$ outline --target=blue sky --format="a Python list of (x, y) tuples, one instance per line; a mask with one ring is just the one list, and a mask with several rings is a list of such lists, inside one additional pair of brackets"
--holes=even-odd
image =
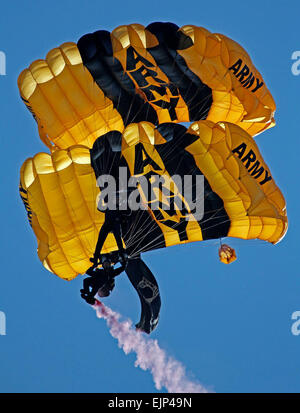
[[(6, 2), (1, 5), (0, 28), (0, 48), (7, 56), (7, 76), (0, 76), (1, 201), (1, 246), (0, 310), (5, 312), (7, 320), (7, 336), (0, 336), (0, 392), (156, 392), (150, 373), (134, 368), (134, 355), (125, 356), (109, 333), (103, 321), (96, 319), (94, 311), (80, 299), (81, 278), (67, 283), (47, 272), (40, 263), (36, 254), (36, 241), (26, 219), (25, 211), (18, 194), (19, 168), (26, 158), (46, 149), (38, 139), (35, 123), (18, 96), (17, 75), (33, 60), (44, 57), (50, 49), (66, 41), (77, 41), (82, 34), (100, 29), (111, 30), (121, 24), (137, 22), (146, 25), (153, 21), (173, 21), (179, 25), (194, 24), (229, 36), (243, 45), (262, 74), (277, 104), (276, 127), (260, 135), (257, 140), (260, 149), (287, 201), (289, 229), (285, 238), (276, 247), (260, 241), (227, 240), (237, 250), (238, 260), (228, 267), (217, 260), (218, 241), (195, 243), (144, 254), (144, 258), (159, 281), (162, 298), (161, 320), (153, 336), (168, 353), (182, 362), (197, 380), (219, 392), (300, 392), (300, 337), (291, 334), (291, 314), (300, 309), (299, 235), (299, 149), (299, 104), (300, 78), (291, 74), (292, 52), (300, 49), (299, 22), (300, 4), (296, 1), (285, 2), (261, 1), (244, 2), (236, 1), (129, 1), (59, 1), (47, 3), (29, 0), (25, 2)], [(118, 279), (115, 291), (106, 301), (110, 307), (137, 322), (139, 315), (139, 301), (125, 275)]]

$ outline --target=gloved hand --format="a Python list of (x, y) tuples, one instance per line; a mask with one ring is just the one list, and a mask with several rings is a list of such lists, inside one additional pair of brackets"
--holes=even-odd
[(125, 265), (127, 263), (128, 259), (128, 255), (125, 250), (120, 250), (119, 253), (119, 263), (120, 261), (121, 265)]
[(98, 266), (99, 264), (99, 258), (94, 256), (95, 257), (90, 258), (90, 262), (94, 263), (92, 264), (94, 265), (90, 268), (94, 268)]
[(94, 297), (91, 294), (87, 293), (83, 293), (82, 291), (81, 296), (88, 304), (94, 305), (96, 301)]

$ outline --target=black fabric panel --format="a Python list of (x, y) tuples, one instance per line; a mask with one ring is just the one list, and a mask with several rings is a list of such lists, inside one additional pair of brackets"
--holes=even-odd
[(124, 73), (121, 63), (115, 58), (113, 58), (111, 41), (109, 32), (105, 31), (99, 31), (92, 34), (88, 34), (84, 36), (78, 41), (77, 45), (84, 64), (91, 74), (94, 80), (107, 97), (111, 100), (123, 119), (125, 126), (133, 122), (148, 121), (157, 124), (157, 114), (151, 105), (143, 100), (135, 91), (135, 87), (133, 82), (128, 75)]
[(139, 258), (129, 260), (125, 271), (130, 281), (136, 290), (138, 294), (141, 304), (141, 315), (139, 323), (138, 322), (135, 327), (149, 334), (155, 329), (158, 323), (161, 304), (161, 302), (158, 285), (154, 276), (145, 263)]
[(120, 164), (121, 152), (122, 140), (122, 136), (120, 132), (116, 131), (112, 131), (100, 137), (95, 141), (91, 150), (90, 149), (91, 161), (91, 165), (94, 170), (96, 178), (97, 178), (101, 175), (109, 174), (113, 176), (117, 179), (118, 177), (118, 172)]
[(153, 23), (146, 27), (150, 32), (156, 36), (159, 41), (159, 45), (155, 47), (147, 49), (156, 61), (160, 68), (178, 89), (189, 110), (190, 121), (200, 120), (206, 118), (212, 104), (212, 90), (206, 85), (189, 69), (184, 60), (177, 52), (176, 50), (192, 46), (192, 40), (177, 29), (179, 27), (171, 23)]
[(154, 34), (157, 39), (158, 39), (159, 43), (165, 43), (167, 47), (177, 50), (178, 46), (179, 39), (178, 34), (179, 26), (173, 23), (169, 22), (153, 22), (146, 27), (146, 31), (147, 30), (153, 34)]
[[(171, 175), (179, 175), (183, 179), (184, 175), (204, 175), (197, 166), (193, 156), (184, 149), (198, 139), (196, 135), (185, 133), (187, 129), (180, 125), (170, 123), (168, 124), (163, 124), (157, 127), (158, 131), (169, 141), (164, 144), (155, 146), (155, 147), (163, 161), (167, 171)], [(201, 221), (198, 222), (202, 231), (203, 239), (213, 239), (227, 236), (230, 226), (230, 220), (224, 206), (223, 200), (215, 193), (212, 190), (208, 181), (204, 176), (204, 215)]]

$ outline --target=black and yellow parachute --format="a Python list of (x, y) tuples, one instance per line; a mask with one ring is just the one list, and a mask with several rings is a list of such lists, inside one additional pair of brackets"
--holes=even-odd
[[(127, 126), (123, 132), (111, 131), (99, 137), (91, 148), (81, 145), (75, 145), (65, 149), (58, 149), (51, 154), (41, 153), (26, 161), (21, 169), (20, 193), (28, 213), (28, 217), (38, 241), (38, 254), (45, 267), (62, 278), (69, 280), (86, 271), (90, 265), (89, 258), (93, 255), (99, 231), (104, 221), (104, 214), (97, 209), (99, 192), (96, 182), (97, 177), (106, 173), (115, 162), (126, 170), (128, 177), (145, 177), (149, 182), (157, 176), (170, 177), (172, 191), (166, 197), (163, 186), (158, 189), (151, 201), (158, 201), (158, 208), (154, 210), (143, 194), (143, 188), (138, 186), (138, 190), (145, 203), (144, 210), (132, 211), (122, 230), (127, 251), (131, 257), (145, 251), (168, 246), (229, 236), (247, 239), (261, 239), (275, 244), (283, 237), (287, 228), (285, 201), (260, 153), (257, 145), (251, 136), (237, 125), (225, 122), (214, 123), (206, 120), (195, 122), (188, 128), (174, 123), (165, 123), (155, 126), (149, 122), (134, 123)], [(173, 176), (204, 176), (204, 213), (200, 220), (193, 216), (193, 210)], [(104, 253), (118, 250), (113, 235), (109, 234), (103, 249)]]
[[(117, 178), (117, 172), (121, 166), (127, 177), (137, 179), (136, 193), (143, 205), (142, 209), (132, 210), (122, 229), (124, 245), (131, 257), (156, 248), (229, 236), (245, 239), (261, 239), (276, 244), (288, 230), (285, 201), (260, 153), (253, 136), (274, 125), (275, 103), (261, 75), (255, 67), (246, 51), (238, 44), (224, 35), (211, 33), (204, 28), (188, 25), (180, 28), (172, 23), (152, 23), (146, 27), (136, 24), (121, 26), (110, 32), (102, 30), (84, 36), (76, 43), (65, 43), (49, 52), (45, 60), (37, 60), (20, 74), (18, 81), (21, 97), (37, 122), (40, 137), (51, 153), (40, 153), (25, 161), (21, 169), (20, 192), (31, 225), (38, 241), (38, 256), (46, 268), (67, 281), (86, 272), (90, 264), (89, 258), (93, 255), (99, 231), (106, 215), (98, 209), (100, 193), (96, 178), (109, 173)], [(187, 176), (202, 179), (203, 214), (199, 217), (194, 210), (195, 195), (188, 199), (177, 179)], [(163, 179), (149, 198), (139, 180), (142, 176), (150, 186), (155, 179)], [(103, 248), (104, 254), (117, 250), (114, 236), (109, 233)], [(219, 255), (223, 262), (230, 262), (236, 257), (225, 244)], [(191, 194), (195, 194), (195, 180), (190, 181)], [(191, 122), (188, 129), (179, 123)]]
[[(110, 32), (102, 30), (84, 36), (76, 43), (68, 42), (50, 51), (44, 60), (37, 60), (20, 74), (18, 81), (21, 98), (36, 120), (40, 138), (50, 151), (28, 159), (22, 164), (19, 190), (27, 212), (28, 219), (37, 239), (39, 259), (47, 269), (65, 280), (70, 280), (90, 269), (99, 233), (105, 221), (105, 213), (100, 208), (106, 188), (101, 185), (102, 176), (111, 175), (119, 186), (110, 191), (119, 197), (126, 192), (126, 220), (120, 215), (124, 247), (129, 256), (126, 272), (141, 301), (141, 318), (136, 327), (149, 334), (157, 325), (161, 303), (158, 284), (150, 270), (139, 257), (140, 253), (173, 245), (226, 237), (264, 240), (275, 244), (286, 234), (287, 220), (285, 200), (252, 137), (275, 125), (275, 103), (261, 75), (255, 67), (246, 51), (237, 43), (222, 34), (214, 34), (203, 28), (189, 25), (180, 28), (172, 23), (152, 23), (146, 27), (136, 24), (121, 26)], [(109, 233), (100, 252), (119, 257), (115, 237)], [(219, 250), (220, 261), (231, 264), (236, 258), (235, 251), (224, 243)], [(191, 124), (188, 128), (182, 125), (184, 121)], [(119, 189), (125, 178), (125, 189)]]
[(49, 52), (45, 60), (37, 60), (21, 73), (18, 80), (19, 89), (22, 99), (37, 121), (40, 138), (52, 151), (56, 149), (66, 149), (75, 144), (82, 144), (91, 148), (97, 138), (111, 131), (123, 132), (128, 125), (145, 121), (150, 122), (155, 125), (172, 122), (176, 123), (197, 121), (205, 119), (216, 123), (220, 121), (233, 123), (239, 126), (253, 136), (274, 125), (275, 103), (261, 75), (255, 67), (246, 51), (237, 43), (222, 34), (214, 34), (201, 27), (187, 25), (180, 28), (172, 23), (153, 23), (145, 27), (139, 24), (123, 25), (110, 32), (102, 30), (84, 36), (76, 43), (65, 43)]

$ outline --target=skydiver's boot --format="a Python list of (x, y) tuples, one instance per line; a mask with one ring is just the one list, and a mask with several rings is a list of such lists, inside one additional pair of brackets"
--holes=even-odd
[[(89, 293), (83, 292), (81, 294), (81, 296), (87, 303), (92, 305), (95, 304), (95, 299), (93, 295)], [(84, 290), (79, 290), (82, 291), (83, 291)]]
[(94, 305), (96, 301), (94, 297), (90, 295), (88, 295), (85, 299), (86, 302), (91, 305)]

